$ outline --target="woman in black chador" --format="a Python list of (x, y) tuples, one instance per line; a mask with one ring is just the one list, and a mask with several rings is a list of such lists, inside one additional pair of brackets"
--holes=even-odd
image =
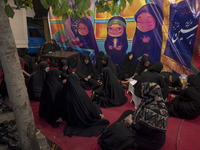
[[(39, 116), (44, 119), (49, 123), (55, 127), (57, 127), (60, 123), (61, 120), (58, 119), (61, 118), (63, 113), (63, 104), (62, 97), (61, 95), (63, 86), (62, 82), (61, 77), (62, 72), (60, 70), (56, 69), (50, 69), (48, 73), (47, 74), (43, 89), (41, 96), (39, 110)], [(64, 80), (63, 81), (64, 83)]]
[(83, 88), (87, 90), (91, 90), (96, 84), (97, 86), (97, 82), (94, 78), (94, 74), (93, 67), (92, 63), (88, 54), (85, 54), (82, 59), (79, 63), (76, 69), (76, 73), (79, 77), (80, 79), (80, 83)]
[(103, 51), (100, 51), (97, 56), (96, 58), (96, 62), (94, 67), (94, 71), (95, 77), (97, 80), (101, 80), (101, 74), (100, 76), (103, 67), (102, 64), (101, 60), (102, 62), (102, 57), (105, 55)]
[(64, 59), (60, 61), (59, 66), (59, 70), (63, 72), (61, 73), (65, 73), (66, 75), (70, 75), (73, 71), (71, 67), (69, 65), (67, 59)]
[(181, 92), (181, 94), (173, 99), (173, 100), (169, 106), (168, 109), (170, 116), (176, 117), (179, 118), (191, 120), (197, 118), (200, 114), (200, 78), (196, 75), (189, 75), (187, 79), (188, 88), (187, 88)]
[(37, 68), (36, 72), (32, 73), (30, 79), (29, 83), (28, 84), (29, 98), (32, 100), (40, 100), (41, 94), (43, 87), (44, 81), (45, 83), (46, 74), (49, 70), (49, 64), (47, 62), (43, 61), (42, 60), (39, 64), (38, 68)]
[[(109, 55), (104, 55), (102, 58), (101, 63), (102, 61), (102, 69), (105, 67), (109, 67), (112, 71), (115, 76), (117, 77), (117, 69), (115, 63), (114, 65)], [(102, 73), (102, 70), (101, 71)]]
[(103, 119), (104, 117), (99, 107), (95, 104), (94, 105), (85, 91), (80, 85), (74, 76), (69, 76), (67, 80), (67, 82), (64, 86), (63, 90), (63, 94), (65, 102), (64, 104), (65, 108), (64, 109), (65, 111), (64, 116), (67, 118), (63, 118), (67, 121), (67, 124), (64, 130), (64, 135), (71, 136), (79, 136), (86, 137), (97, 136), (108, 126), (109, 122), (108, 120)]
[(156, 83), (161, 87), (164, 100), (167, 97), (168, 93), (169, 90), (167, 85), (164, 79), (164, 77), (160, 75), (161, 72), (163, 68), (163, 64), (160, 62), (155, 62), (155, 63), (151, 65), (148, 69), (148, 71), (141, 73), (140, 77), (136, 84), (134, 86), (135, 89), (134, 92), (136, 96), (141, 97), (141, 84), (144, 82), (154, 82)]
[(109, 67), (105, 67), (102, 72), (103, 76), (103, 85), (98, 89), (93, 92), (93, 101), (96, 101), (102, 107), (109, 107), (120, 106), (126, 103), (127, 101), (127, 97), (126, 97), (122, 86), (118, 81), (118, 80)]
[(115, 122), (104, 131), (98, 140), (98, 142), (103, 150), (119, 150), (127, 148), (132, 148), (148, 150), (156, 150), (162, 148), (165, 142), (165, 137), (166, 129), (168, 122), (168, 112), (163, 99), (161, 90), (159, 85), (155, 83), (150, 83), (146, 82), (142, 84), (142, 89), (143, 97), (141, 102), (136, 111), (130, 110), (125, 111), (116, 122)]
[(169, 88), (169, 93), (180, 94), (180, 93), (182, 90), (182, 84), (180, 78), (175, 74), (171, 72), (163, 71), (165, 72), (161, 72), (161, 75), (164, 77), (165, 81)]
[(152, 63), (152, 62), (150, 58), (151, 57), (149, 57), (145, 55), (143, 56), (142, 56), (140, 64), (139, 63), (137, 67), (134, 75), (136, 79), (137, 79), (142, 72), (147, 70), (149, 66), (150, 67)]
[(136, 68), (136, 62), (133, 58), (133, 53), (131, 52), (129, 52), (125, 57), (124, 61), (122, 65), (119, 70), (118, 74), (118, 78), (124, 80), (124, 79), (129, 78), (133, 76)]

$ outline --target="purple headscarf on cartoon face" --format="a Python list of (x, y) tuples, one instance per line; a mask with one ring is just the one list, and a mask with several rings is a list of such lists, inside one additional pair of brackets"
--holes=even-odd
[[(114, 16), (108, 21), (107, 28), (107, 37), (104, 45), (105, 47), (105, 49), (108, 55), (110, 55), (111, 58), (114, 64), (118, 64), (121, 65), (125, 57), (127, 48), (128, 48), (128, 44), (126, 30), (126, 23), (125, 19), (120, 16)], [(108, 34), (108, 29), (110, 25), (114, 25), (112, 24), (118, 24), (122, 26), (123, 28), (123, 34), (119, 36), (115, 36), (115, 37)], [(117, 49), (118, 47), (118, 51)], [(120, 47), (122, 48), (119, 48)]]
[(82, 23), (87, 27), (89, 32), (87, 33), (89, 34), (82, 36), (84, 35), (81, 35), (78, 31), (78, 35), (80, 42), (81, 44), (82, 42), (82, 46), (80, 46), (81, 48), (92, 49), (95, 51), (95, 56), (97, 55), (99, 51), (95, 37), (94, 32), (93, 26), (91, 20), (87, 18), (84, 18), (84, 17), (80, 19), (77, 25), (77, 28), (81, 22)]
[[(163, 15), (162, 11), (159, 7), (158, 5), (151, 3), (149, 4), (147, 4), (140, 8), (138, 12), (136, 13), (134, 17), (136, 22), (137, 22), (137, 26), (134, 37), (132, 43), (132, 51), (134, 55), (135, 59), (137, 59), (143, 56), (143, 54), (147, 53), (153, 62), (160, 61), (161, 52), (162, 44), (162, 31)], [(147, 23), (150, 23), (153, 21), (155, 21), (155, 23), (152, 30), (149, 27), (149, 30), (143, 31), (139, 30), (138, 27), (139, 26), (138, 21), (140, 19), (146, 15), (146, 17), (149, 13), (152, 17), (152, 20), (149, 22), (148, 17), (146, 20)], [(141, 21), (140, 23), (142, 24), (143, 22)]]

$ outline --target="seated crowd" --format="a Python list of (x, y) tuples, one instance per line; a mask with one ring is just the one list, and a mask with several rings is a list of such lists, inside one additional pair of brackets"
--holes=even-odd
[[(63, 132), (67, 136), (81, 136), (85, 137), (98, 136), (102, 133), (98, 140), (102, 149), (112, 149), (114, 150), (127, 148), (146, 149), (160, 149), (165, 143), (165, 137), (168, 121), (168, 117), (174, 117), (191, 120), (197, 118), (200, 114), (200, 73), (197, 75), (188, 75), (186, 79), (182, 81), (177, 75), (171, 72), (163, 71), (163, 64), (160, 62), (152, 62), (150, 58), (146, 55), (143, 56), (139, 64), (137, 65), (133, 55), (130, 51), (126, 56), (122, 65), (118, 68), (112, 61), (109, 55), (99, 52), (96, 58), (96, 63), (93, 65), (89, 55), (85, 54), (79, 62), (75, 70), (69, 64), (68, 60), (64, 59), (59, 62), (58, 68), (49, 69), (49, 64), (45, 61), (40, 61), (34, 62), (27, 56), (25, 62), (24, 72), (28, 74), (27, 87), (30, 100), (36, 100), (40, 101), (39, 110), (39, 116), (45, 120), (54, 127), (58, 127), (62, 121), (68, 122)], [(141, 102), (137, 109), (127, 110), (112, 124), (107, 128), (109, 121), (105, 119), (100, 107), (108, 108), (109, 107), (119, 107), (127, 102), (127, 98), (125, 94), (124, 88), (128, 88), (124, 84), (128, 84), (131, 78), (138, 81), (134, 86), (134, 92), (136, 96), (141, 98)], [(177, 95), (172, 101), (168, 101), (168, 95), (171, 94)], [(88, 95), (85, 90), (92, 90), (92, 94), (91, 99)]]

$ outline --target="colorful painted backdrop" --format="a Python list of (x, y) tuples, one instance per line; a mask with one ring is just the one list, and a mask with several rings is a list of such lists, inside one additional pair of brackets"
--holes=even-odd
[(173, 71), (179, 74), (188, 74), (200, 72), (200, 31), (199, 27), (200, 7), (198, 0), (133, 0), (133, 4), (131, 7), (127, 2), (127, 5), (123, 12), (121, 12), (119, 16), (115, 15), (113, 16), (106, 12), (97, 14), (94, 4), (94, 0), (91, 0), (91, 6), (89, 9), (93, 11), (93, 16), (76, 20), (71, 15), (65, 23), (61, 18), (54, 17), (50, 9), (49, 16), (52, 39), (54, 37), (64, 50), (71, 46), (75, 51), (79, 51), (83, 53), (89, 53), (93, 60), (100, 50), (111, 56), (114, 63), (121, 65), (126, 54), (131, 51), (134, 55), (134, 59), (138, 60), (145, 54), (149, 55), (153, 62), (160, 61), (164, 64), (164, 69), (168, 71)]

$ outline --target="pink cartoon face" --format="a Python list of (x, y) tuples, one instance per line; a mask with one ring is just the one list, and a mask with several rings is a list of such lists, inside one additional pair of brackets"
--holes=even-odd
[(140, 14), (137, 19), (137, 27), (140, 31), (145, 32), (149, 31), (155, 28), (156, 24), (156, 21), (152, 15), (147, 12), (144, 12)]
[(108, 34), (113, 37), (117, 37), (121, 36), (124, 32), (124, 27), (122, 25), (118, 24), (113, 24), (109, 26), (108, 29)]
[(80, 35), (84, 36), (88, 34), (89, 33), (88, 29), (86, 25), (82, 23), (79, 23), (78, 26), (78, 31)]

